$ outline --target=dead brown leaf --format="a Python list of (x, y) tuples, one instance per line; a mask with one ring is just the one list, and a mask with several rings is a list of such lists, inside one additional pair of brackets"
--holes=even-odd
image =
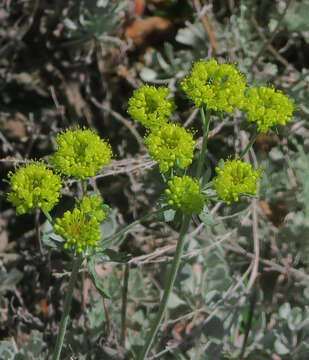
[(126, 27), (125, 34), (126, 38), (133, 40), (134, 43), (139, 46), (144, 45), (146, 41), (150, 38), (153, 40), (158, 38), (162, 38), (165, 33), (170, 29), (172, 25), (171, 21), (161, 17), (153, 16), (155, 17), (150, 17), (146, 19), (135, 21)]

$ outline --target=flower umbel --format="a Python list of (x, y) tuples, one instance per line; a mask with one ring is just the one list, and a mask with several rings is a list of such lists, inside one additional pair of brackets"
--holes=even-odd
[(95, 217), (99, 222), (101, 222), (106, 218), (106, 214), (102, 207), (102, 202), (100, 197), (95, 195), (91, 195), (93, 196), (84, 196), (81, 201), (79, 205), (81, 211), (87, 216)]
[(80, 129), (74, 130), (68, 129), (57, 136), (56, 140), (58, 147), (56, 152), (52, 155), (49, 158), (50, 163), (54, 165), (58, 171), (68, 176), (72, 176), (77, 179), (83, 179), (87, 177), (91, 177), (95, 175), (95, 172), (101, 170), (103, 166), (110, 163), (112, 152), (110, 145), (99, 137), (96, 133), (89, 129)]
[(287, 122), (291, 121), (291, 117), (293, 112), (293, 102), (285, 95), (280, 91), (270, 87), (263, 86), (259, 87), (256, 87), (249, 89), (243, 108), (243, 110), (247, 111), (247, 121), (257, 123), (258, 131), (262, 133), (267, 133), (269, 127), (276, 125), (286, 125)]
[(154, 86), (145, 85), (138, 89), (133, 92), (133, 96), (129, 100), (128, 114), (134, 119), (138, 121), (145, 127), (151, 130), (158, 128), (164, 124), (168, 122), (168, 120), (176, 106), (173, 99), (166, 99), (169, 92), (169, 88), (161, 87), (157, 88)]
[(79, 253), (97, 247), (97, 244), (100, 239), (101, 230), (99, 228), (100, 223), (106, 218), (106, 214), (102, 208), (102, 203), (99, 197), (93, 196), (84, 196), (81, 202), (72, 211), (66, 211), (62, 218), (57, 218), (54, 227), (55, 233), (61, 235), (65, 240), (64, 249), (70, 249), (74, 252)]
[(159, 163), (160, 172), (165, 173), (172, 167), (176, 165), (181, 168), (185, 168), (192, 163), (195, 142), (193, 139), (193, 134), (185, 129), (174, 124), (169, 123), (150, 133), (145, 139), (145, 143), (153, 160)]
[(236, 160), (226, 160), (222, 170), (218, 166), (216, 169), (217, 175), (214, 180), (214, 188), (222, 201), (229, 205), (232, 202), (237, 202), (239, 199), (238, 194), (246, 194), (255, 195), (257, 187), (257, 182), (261, 175), (261, 169), (253, 170), (251, 165), (242, 161), (238, 159)]
[(16, 169), (15, 173), (9, 172), (8, 176), (10, 185), (12, 190), (8, 195), (8, 199), (16, 208), (17, 213), (20, 214), (31, 213), (35, 207), (41, 208), (44, 212), (49, 212), (55, 205), (59, 201), (61, 184), (61, 180), (59, 175), (54, 174), (52, 170), (47, 169), (44, 163), (38, 163), (32, 162), (24, 167), (20, 167)]
[(168, 189), (165, 190), (165, 194), (167, 195), (168, 199), (168, 204), (173, 208), (187, 214), (195, 213), (198, 214), (202, 211), (204, 204), (204, 196), (200, 192), (200, 187), (198, 181), (188, 176), (179, 177), (175, 176), (173, 179), (168, 182)]
[(214, 58), (206, 62), (200, 61), (195, 63), (189, 75), (183, 79), (180, 85), (181, 89), (185, 92), (189, 99), (194, 103), (195, 107), (200, 107), (204, 106), (209, 110), (213, 110), (217, 112), (225, 111), (230, 114), (232, 113), (234, 106), (238, 107), (242, 107), (244, 99), (244, 93), (246, 85), (244, 78), (240, 73), (236, 66), (231, 64), (218, 64)]

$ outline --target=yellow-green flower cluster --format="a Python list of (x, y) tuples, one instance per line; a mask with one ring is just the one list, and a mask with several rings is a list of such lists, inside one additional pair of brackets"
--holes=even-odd
[(103, 166), (110, 163), (112, 152), (110, 145), (99, 137), (96, 133), (89, 129), (80, 129), (74, 130), (68, 129), (57, 136), (56, 141), (58, 146), (56, 152), (48, 158), (51, 164), (55, 165), (56, 169), (65, 175), (73, 177), (77, 179), (83, 179), (87, 177), (91, 177), (95, 175), (95, 172), (101, 170)]
[(101, 222), (106, 218), (106, 214), (102, 207), (102, 202), (99, 196), (91, 195), (93, 196), (84, 196), (81, 201), (79, 205), (81, 211), (87, 216), (92, 216), (96, 218), (99, 222)]
[(49, 212), (55, 205), (59, 201), (61, 184), (61, 180), (59, 175), (54, 174), (52, 170), (47, 169), (43, 162), (39, 163), (32, 162), (23, 167), (18, 167), (15, 172), (16, 173), (10, 172), (8, 175), (10, 186), (12, 190), (8, 195), (8, 199), (16, 208), (17, 213), (20, 214), (31, 213), (35, 207), (41, 208), (44, 212)]
[(97, 247), (101, 232), (99, 228), (100, 223), (107, 217), (102, 207), (102, 203), (99, 197), (93, 196), (84, 196), (81, 202), (72, 211), (66, 211), (62, 218), (57, 218), (54, 227), (55, 233), (62, 236), (65, 240), (64, 248), (72, 250), (75, 253), (81, 253), (91, 249)]
[(168, 198), (168, 203), (173, 209), (178, 210), (186, 214), (194, 213), (198, 214), (202, 211), (204, 204), (204, 196), (200, 192), (200, 187), (198, 181), (188, 176), (179, 177), (175, 176), (173, 179), (168, 182), (168, 188), (164, 191)]
[(181, 168), (185, 168), (192, 163), (195, 142), (193, 139), (193, 134), (185, 129), (169, 122), (168, 124), (164, 125), (159, 129), (150, 133), (145, 139), (145, 143), (153, 160), (159, 163), (160, 172), (164, 173), (176, 165)]
[(238, 195), (242, 194), (246, 194), (255, 195), (257, 187), (257, 182), (260, 177), (261, 173), (261, 169), (253, 170), (251, 165), (240, 160), (236, 159), (237, 160), (226, 160), (222, 170), (218, 166), (216, 169), (217, 175), (214, 180), (214, 187), (220, 199), (229, 205), (232, 202), (236, 202), (239, 200)]
[(281, 91), (277, 91), (273, 88), (264, 86), (256, 87), (249, 89), (243, 108), (243, 110), (247, 111), (247, 121), (257, 123), (258, 131), (266, 134), (269, 128), (275, 125), (284, 125), (291, 120), (294, 106), (292, 101), (285, 95)]
[(189, 75), (183, 79), (180, 85), (181, 89), (185, 92), (189, 99), (194, 103), (195, 107), (205, 107), (209, 110), (213, 110), (217, 112), (225, 111), (230, 114), (233, 112), (234, 105), (239, 108), (243, 107), (244, 97), (244, 93), (246, 86), (244, 78), (240, 73), (236, 66), (231, 64), (218, 64), (214, 58), (206, 62), (200, 61), (195, 63)]
[(145, 85), (138, 89), (133, 92), (133, 96), (129, 100), (128, 114), (135, 120), (139, 121), (143, 126), (150, 130), (160, 127), (167, 122), (173, 111), (176, 107), (173, 98), (166, 99), (169, 92), (169, 88), (161, 87), (157, 88), (154, 86)]

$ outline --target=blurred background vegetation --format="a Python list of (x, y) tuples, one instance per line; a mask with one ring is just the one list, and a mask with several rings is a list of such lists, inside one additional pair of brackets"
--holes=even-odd
[[(86, 126), (95, 129), (101, 137), (109, 139), (115, 154), (114, 160), (92, 183), (114, 210), (111, 219), (103, 228), (103, 237), (154, 209), (163, 186), (154, 163), (150, 160), (144, 147), (142, 126), (130, 120), (126, 112), (128, 100), (134, 90), (145, 82), (169, 87), (179, 107), (172, 120), (198, 130), (196, 136), (199, 146), (201, 133), (199, 116), (179, 90), (178, 83), (189, 70), (194, 60), (216, 58), (221, 62), (236, 62), (250, 83), (273, 85), (291, 97), (296, 105), (293, 121), (286, 127), (266, 136), (260, 135), (247, 160), (263, 166), (264, 173), (257, 200), (240, 202), (229, 207), (207, 203), (209, 210), (202, 222), (197, 217), (192, 225), (181, 268), (163, 325), (150, 359), (196, 359), (307, 360), (309, 356), (309, 124), (309, 0), (76, 0), (51, 1), (37, 0), (0, 0), (0, 178), (5, 179), (9, 170), (29, 159), (45, 157), (55, 149), (55, 134), (67, 127)], [(143, 341), (145, 329), (156, 312), (165, 277), (175, 246), (175, 224), (156, 221), (136, 226), (113, 250), (120, 254), (118, 260), (113, 252), (93, 265), (111, 299), (103, 299), (91, 283), (86, 272), (82, 272), (72, 305), (72, 322), (69, 327), (63, 359), (132, 359)], [(54, 344), (70, 267), (70, 257), (58, 250), (43, 247), (45, 223), (40, 214), (15, 217), (15, 211), (6, 200), (7, 184), (1, 181), (0, 232), (0, 359), (47, 359)], [(250, 132), (240, 129), (241, 112), (212, 122), (207, 158), (209, 177), (220, 159), (241, 152), (248, 140)], [(55, 217), (72, 206), (72, 192), (66, 186), (62, 203), (54, 211)], [(126, 323), (120, 316), (126, 305)], [(127, 288), (126, 300), (122, 291)]]

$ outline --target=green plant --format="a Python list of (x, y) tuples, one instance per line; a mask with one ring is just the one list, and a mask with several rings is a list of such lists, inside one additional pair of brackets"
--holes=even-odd
[[(196, 176), (198, 182), (203, 175), (204, 158), (207, 147), (207, 140), (212, 111), (218, 115), (224, 112), (230, 114), (237, 105), (240, 110), (247, 109), (245, 105), (249, 103), (249, 98), (251, 91), (245, 92), (246, 88), (244, 79), (235, 66), (226, 64), (220, 65), (213, 59), (207, 62), (200, 61), (194, 64), (191, 73), (181, 82), (180, 86), (195, 106), (200, 108), (203, 127), (203, 140)], [(171, 179), (168, 183), (169, 187), (166, 191), (166, 195), (170, 198), (168, 204), (184, 214), (181, 223), (180, 234), (167, 283), (157, 315), (146, 338), (144, 346), (138, 356), (139, 360), (145, 359), (153, 342), (164, 314), (170, 294), (176, 278), (184, 245), (184, 237), (188, 229), (192, 213), (201, 213), (203, 199), (198, 195), (200, 191), (194, 187), (199, 185), (185, 175), (181, 179), (173, 174), (179, 170), (171, 168), (178, 164), (171, 155), (170, 171), (169, 175)], [(205, 184), (205, 188), (213, 186), (216, 191), (218, 198), (229, 204), (233, 201), (237, 203), (239, 194), (255, 194), (258, 180), (260, 176), (260, 170), (252, 171), (250, 165), (237, 159), (233, 161), (221, 162), (221, 169), (217, 169), (218, 176), (212, 182)], [(250, 101), (255, 104), (258, 111), (261, 107), (263, 116), (273, 106), (271, 101)], [(257, 126), (250, 142), (242, 154), (241, 158), (248, 152), (261, 129), (259, 125), (259, 117), (253, 119)], [(284, 96), (277, 102), (287, 102), (292, 111), (293, 106), (291, 101)], [(130, 101), (130, 106), (138, 100), (135, 93)], [(290, 111), (286, 114), (288, 122), (291, 118), (292, 112)], [(157, 108), (145, 107), (155, 113)], [(160, 167), (160, 171), (164, 173), (169, 169)], [(272, 125), (278, 125), (281, 121), (273, 121)], [(156, 155), (149, 153), (157, 161)], [(171, 144), (176, 148), (178, 144)], [(160, 129), (160, 135), (164, 136)]]
[[(206, 62), (200, 61), (194, 64), (189, 75), (182, 80), (180, 87), (186, 95), (200, 111), (202, 123), (203, 137), (201, 151), (196, 155), (197, 167), (193, 172), (188, 167), (192, 163), (195, 143), (193, 139), (194, 132), (190, 132), (178, 125), (169, 122), (169, 118), (175, 107), (174, 100), (167, 99), (168, 89), (151, 87), (146, 85), (135, 91), (129, 102), (128, 113), (146, 127), (145, 143), (153, 160), (159, 162), (159, 169), (165, 189), (158, 203), (157, 210), (137, 220), (102, 240), (100, 227), (100, 223), (107, 220), (110, 211), (97, 194), (90, 191), (90, 179), (111, 160), (112, 153), (110, 145), (91, 130), (87, 129), (68, 129), (58, 135), (56, 152), (48, 158), (54, 168), (55, 174), (41, 163), (33, 163), (16, 169), (14, 174), (9, 173), (9, 182), (12, 188), (8, 198), (21, 214), (28, 211), (33, 211), (35, 207), (42, 209), (55, 233), (60, 236), (60, 240), (45, 242), (50, 246), (56, 246), (69, 252), (72, 258), (72, 272), (64, 302), (64, 306), (55, 348), (52, 360), (60, 359), (70, 312), (73, 291), (81, 264), (86, 261), (93, 282), (104, 298), (110, 296), (103, 287), (97, 277), (94, 265), (97, 257), (107, 256), (111, 259), (121, 261), (121, 256), (108, 247), (120, 242), (121, 236), (138, 223), (155, 215), (162, 214), (172, 211), (170, 222), (174, 218), (178, 234), (178, 241), (166, 285), (157, 315), (151, 322), (151, 328), (142, 347), (137, 356), (141, 360), (146, 358), (155, 338), (169, 301), (181, 262), (186, 237), (193, 214), (199, 215), (200, 219), (209, 225), (208, 208), (212, 202), (224, 202), (228, 205), (239, 200), (239, 196), (254, 196), (261, 173), (260, 168), (253, 170), (251, 165), (241, 160), (250, 149), (259, 133), (266, 132), (270, 126), (283, 125), (291, 119), (293, 104), (286, 96), (266, 87), (256, 90), (261, 96), (251, 97), (256, 88), (247, 89), (244, 76), (240, 73), (235, 64), (219, 64), (215, 59)], [(220, 162), (216, 169), (217, 175), (211, 179), (207, 178), (205, 169), (209, 128), (212, 118), (232, 114), (235, 108), (248, 113), (247, 126), (253, 122), (255, 126), (251, 140), (240, 156)], [(64, 180), (71, 176), (80, 183), (81, 193), (75, 200), (75, 208), (54, 220), (49, 213), (58, 200), (60, 187), (60, 176)], [(268, 112), (273, 112), (274, 103), (277, 110), (281, 107), (286, 110), (284, 121), (279, 117), (261, 128), (261, 121), (265, 118), (269, 118)], [(27, 182), (27, 197), (23, 196), (25, 177)], [(37, 176), (38, 169), (43, 172), (45, 176)], [(252, 103), (258, 116), (253, 116)], [(46, 184), (46, 178), (54, 180)], [(46, 189), (52, 192), (52, 197)]]

